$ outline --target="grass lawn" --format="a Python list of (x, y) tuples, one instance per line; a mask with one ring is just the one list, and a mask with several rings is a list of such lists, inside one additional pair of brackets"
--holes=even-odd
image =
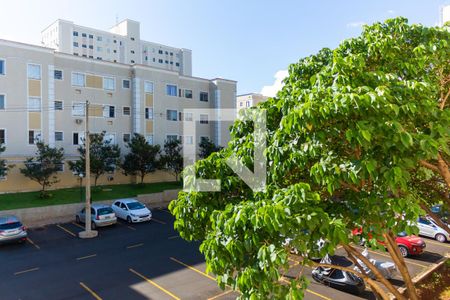
[[(48, 199), (43, 199), (39, 198), (40, 192), (28, 192), (18, 193), (0, 194), (0, 210), (5, 210), (55, 205), (77, 203), (84, 201), (85, 197), (84, 198), (85, 189), (82, 190), (82, 199), (79, 186), (78, 188), (71, 188), (48, 191), (53, 196)], [(100, 186), (96, 188), (92, 187), (91, 194), (92, 201), (98, 201), (123, 198), (134, 197), (140, 194), (146, 194), (160, 192), (169, 189), (181, 188), (181, 183), (175, 182), (163, 182), (159, 183), (153, 183), (141, 185), (128, 184), (118, 185)]]

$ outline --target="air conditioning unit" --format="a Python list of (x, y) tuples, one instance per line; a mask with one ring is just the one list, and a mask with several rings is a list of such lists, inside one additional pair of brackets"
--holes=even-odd
[(75, 123), (79, 125), (82, 124), (83, 120), (81, 119), (75, 119)]

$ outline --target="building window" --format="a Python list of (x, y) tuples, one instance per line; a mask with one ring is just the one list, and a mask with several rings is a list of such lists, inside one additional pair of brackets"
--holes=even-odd
[(59, 80), (63, 80), (63, 71), (61, 70), (54, 70), (54, 79)]
[(123, 107), (123, 115), (126, 116), (130, 116), (131, 114), (131, 108), (127, 106)]
[(61, 131), (55, 131), (55, 141), (63, 141), (64, 137), (63, 139), (63, 132)]
[(114, 38), (113, 43), (117, 43), (117, 39), (116, 41)]
[(78, 42), (73, 42), (73, 46), (76, 47), (78, 47)]
[(93, 56), (90, 55), (89, 58), (93, 59)]
[(86, 33), (82, 33), (82, 37), (87, 37)]
[(150, 108), (146, 107), (145, 110), (145, 119), (153, 119), (153, 108)]
[(147, 135), (146, 138), (147, 143), (151, 145), (153, 145), (153, 135)]
[(89, 34), (89, 38), (92, 39), (93, 39), (93, 35), (91, 34)]
[(132, 55), (133, 54), (136, 52), (133, 50), (130, 51)]
[(177, 121), (177, 111), (175, 110), (167, 110), (167, 120), (173, 121)]
[(239, 104), (241, 108), (243, 106), (243, 102), (241, 102)]
[(250, 107), (250, 101), (246, 101), (246, 107)]
[(125, 143), (129, 143), (131, 139), (131, 134), (127, 133), (123, 134), (123, 142)]
[(145, 93), (149, 93), (153, 94), (154, 90), (154, 85), (153, 83), (149, 81), (145, 81), (144, 84), (144, 91)]
[(41, 98), (37, 97), (29, 97), (28, 100), (28, 111), (34, 112), (39, 111), (41, 111)]
[(193, 90), (187, 90), (187, 88), (184, 92), (184, 94), (185, 98), (192, 99), (193, 96), (192, 91)]
[(185, 113), (184, 116), (184, 121), (193, 121), (193, 114), (191, 113)]
[(102, 41), (102, 37), (101, 36), (97, 36), (97, 41)]
[(158, 51), (159, 54), (163, 54), (163, 51), (161, 50)]
[(206, 92), (200, 92), (200, 101), (207, 102), (208, 102), (208, 93)]
[(176, 135), (167, 135), (166, 138), (167, 142), (177, 141), (178, 140), (178, 136)]
[(200, 114), (200, 124), (208, 124), (208, 115), (206, 114)]
[(82, 48), (87, 48), (87, 45), (86, 44), (82, 44)]
[(72, 74), (72, 86), (76, 86), (83, 87), (85, 86), (85, 74), (81, 73), (77, 73), (75, 72), (73, 73)]
[(115, 106), (113, 106), (107, 105), (103, 107), (103, 116), (106, 118), (115, 118)]
[(102, 52), (102, 47), (98, 46), (97, 49), (98, 52)]
[(180, 66), (180, 65), (177, 61), (175, 65), (178, 67)]
[(173, 52), (170, 52), (170, 56), (173, 56)]
[(87, 59), (87, 55), (85, 54), (83, 54), (82, 57), (86, 57)]
[(93, 49), (93, 45), (89, 45), (89, 49)]
[(79, 54), (74, 52), (73, 55), (75, 56), (79, 56)]
[(40, 80), (41, 78), (41, 66), (36, 64), (28, 64), (27, 71), (28, 79), (33, 79)]
[(136, 62), (133, 60), (131, 60), (130, 63), (133, 64)]
[(5, 75), (5, 62), (4, 60), (0, 60), (0, 75)]
[(73, 36), (78, 36), (79, 35), (77, 31), (73, 31)]
[(32, 145), (40, 141), (41, 139), (41, 132), (39, 131), (33, 130), (29, 130), (28, 137), (28, 144)]
[(73, 137), (72, 144), (75, 145), (79, 145), (83, 144), (84, 137), (84, 133), (76, 132), (73, 133)]
[(167, 85), (166, 88), (166, 94), (170, 96), (177, 96), (177, 86), (175, 85)]
[(163, 63), (163, 60), (161, 59), (158, 60), (159, 63)]
[(63, 110), (63, 101), (54, 101), (54, 109), (57, 110)]
[(85, 103), (73, 103), (72, 110), (72, 116), (85, 116)]
[(122, 82), (122, 87), (126, 89), (129, 89), (130, 87), (130, 80), (125, 80), (125, 78)]
[(61, 164), (56, 164), (55, 167), (57, 172), (64, 172), (64, 163), (59, 163)]
[(102, 57), (96, 57), (97, 60), (102, 60)]
[(110, 77), (103, 77), (103, 88), (106, 90), (114, 90), (115, 88), (115, 86), (114, 82), (115, 84), (114, 78)]
[(5, 95), (0, 95), (0, 110), (4, 110), (5, 108)]
[(117, 50), (113, 50), (113, 53), (117, 53)]
[(0, 129), (0, 145), (5, 144), (6, 144), (6, 134), (5, 129)]
[(167, 60), (165, 60), (165, 63), (168, 64), (170, 62)]
[(205, 136), (201, 136), (200, 138), (200, 142), (203, 143), (208, 141), (209, 139), (209, 137)]

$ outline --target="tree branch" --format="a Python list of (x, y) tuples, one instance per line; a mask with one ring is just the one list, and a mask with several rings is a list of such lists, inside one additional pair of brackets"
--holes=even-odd
[(438, 167), (424, 160), (420, 160), (419, 163), (422, 166), (436, 172), (440, 172), (439, 171)]
[(359, 189), (355, 186), (351, 184), (349, 184), (343, 181), (338, 182), (342, 185), (341, 186), (348, 188), (356, 192), (360, 192), (360, 189)]

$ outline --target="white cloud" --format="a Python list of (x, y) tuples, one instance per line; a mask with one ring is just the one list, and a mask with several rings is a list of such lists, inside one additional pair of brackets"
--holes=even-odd
[(347, 27), (350, 28), (355, 28), (362, 27), (362, 26), (367, 24), (367, 23), (360, 21), (356, 22), (352, 22), (347, 24)]
[(275, 80), (273, 84), (274, 85), (265, 86), (262, 88), (260, 93), (266, 96), (272, 97), (276, 96), (276, 94), (283, 86), (282, 80), (288, 76), (288, 71), (286, 70), (278, 70), (274, 76)]

